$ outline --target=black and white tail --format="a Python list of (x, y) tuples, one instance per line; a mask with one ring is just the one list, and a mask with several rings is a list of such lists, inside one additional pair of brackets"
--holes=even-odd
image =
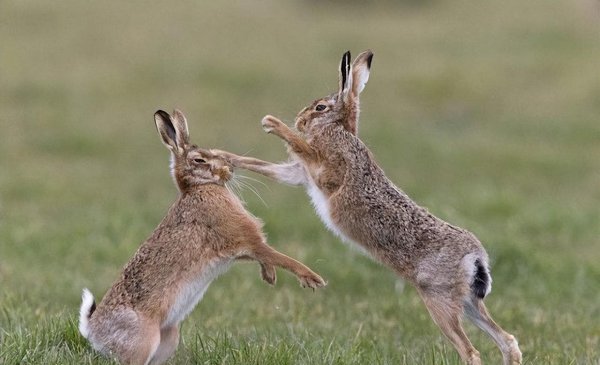
[(88, 338), (89, 334), (89, 329), (88, 327), (89, 319), (97, 307), (93, 296), (91, 292), (85, 287), (82, 294), (82, 303), (80, 308), (79, 325), (79, 330), (83, 337)]
[(478, 298), (483, 299), (491, 290), (491, 278), (487, 267), (478, 259), (474, 263), (475, 267), (475, 271), (471, 285), (471, 289), (473, 294)]

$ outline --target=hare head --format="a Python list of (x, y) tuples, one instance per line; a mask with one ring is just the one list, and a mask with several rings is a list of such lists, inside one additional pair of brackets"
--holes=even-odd
[(232, 178), (232, 167), (223, 159), (214, 154), (209, 150), (200, 148), (189, 141), (189, 133), (186, 119), (182, 112), (178, 110), (173, 111), (173, 117), (163, 110), (158, 110), (154, 115), (156, 126), (163, 143), (171, 152), (171, 173), (176, 184), (181, 192), (200, 185), (211, 184), (223, 185)]
[(349, 50), (342, 56), (339, 73), (339, 88), (337, 92), (323, 98), (315, 100), (308, 106), (303, 109), (297, 116), (295, 122), (296, 129), (301, 132), (306, 132), (315, 126), (332, 123), (339, 123), (349, 132), (356, 136), (359, 113), (359, 96), (368, 81), (373, 54), (370, 50), (363, 52), (350, 64), (351, 56)]

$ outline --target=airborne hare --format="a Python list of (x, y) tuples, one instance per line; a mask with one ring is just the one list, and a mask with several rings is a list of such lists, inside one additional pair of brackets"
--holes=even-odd
[(326, 284), (322, 278), (303, 264), (278, 252), (268, 245), (261, 229), (261, 222), (245, 210), (241, 202), (224, 184), (233, 177), (228, 163), (209, 150), (202, 149), (190, 143), (186, 119), (181, 112), (175, 111), (173, 117), (161, 110), (155, 113), (155, 122), (162, 141), (171, 153), (171, 172), (180, 193), (163, 220), (125, 266), (120, 276), (96, 308), (92, 294), (86, 288), (83, 293), (79, 326), (81, 334), (88, 339), (96, 350), (125, 364), (161, 364), (171, 357), (179, 343), (179, 323), (192, 311), (214, 279), (226, 271), (235, 260), (254, 260), (260, 264), (262, 279), (273, 285), (276, 279), (275, 265), (295, 273), (303, 287), (317, 288)]
[(269, 115), (262, 120), (264, 130), (281, 138), (287, 143), (290, 159), (287, 163), (275, 164), (222, 151), (217, 153), (229, 160), (233, 166), (246, 169), (288, 184), (305, 186), (317, 213), (328, 228), (345, 241), (356, 245), (415, 286), (434, 321), (457, 350), (464, 362), (473, 365), (481, 364), (480, 355), (468, 339), (462, 327), (463, 313), (493, 339), (501, 351), (506, 365), (521, 364), (522, 356), (515, 338), (493, 321), (483, 301), (492, 288), (487, 254), (478, 239), (469, 231), (452, 225), (436, 217), (414, 202), (388, 179), (365, 144), (357, 136), (359, 113), (359, 96), (368, 80), (373, 53), (365, 50), (351, 64), (349, 51), (343, 55), (339, 72), (339, 88), (337, 92), (316, 100), (300, 111), (295, 120), (296, 132), (276, 118)]

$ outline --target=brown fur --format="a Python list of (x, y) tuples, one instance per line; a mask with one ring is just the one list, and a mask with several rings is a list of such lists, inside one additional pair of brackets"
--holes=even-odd
[[(338, 92), (317, 100), (300, 112), (295, 120), (296, 132), (275, 117), (267, 116), (262, 121), (263, 129), (286, 141), (292, 162), (278, 165), (222, 151), (218, 152), (236, 166), (260, 173), (280, 181), (295, 184), (305, 184), (319, 213), (329, 228), (344, 238), (361, 246), (374, 258), (389, 267), (416, 287), (433, 319), (455, 347), (463, 360), (469, 364), (481, 364), (479, 354), (465, 334), (461, 324), (463, 312), (494, 339), (502, 351), (505, 364), (521, 364), (521, 353), (514, 337), (501, 329), (490, 317), (481, 299), (489, 291), (491, 283), (486, 252), (475, 236), (466, 230), (451, 225), (433, 215), (415, 203), (386, 177), (369, 150), (357, 136), (359, 110), (359, 95), (368, 79), (372, 53), (367, 51), (360, 54), (350, 68), (344, 66), (350, 54), (344, 54), (340, 69), (340, 88)], [(473, 289), (475, 284), (486, 293), (481, 294)], [(327, 106), (322, 112), (317, 110), (318, 104)]]
[(238, 198), (224, 185), (231, 177), (230, 166), (222, 159), (210, 152), (189, 144), (186, 119), (178, 110), (173, 117), (160, 110), (155, 116), (158, 130), (165, 144), (172, 152), (174, 177), (181, 193), (162, 221), (125, 266), (120, 277), (109, 290), (95, 310), (81, 308), (88, 324), (79, 324), (95, 349), (128, 364), (159, 364), (165, 362), (175, 351), (179, 338), (179, 323), (202, 297), (191, 299), (184, 295), (194, 296), (189, 287), (195, 282), (204, 291), (210, 282), (234, 260), (254, 260), (260, 262), (262, 279), (273, 285), (276, 279), (274, 266), (279, 266), (294, 273), (304, 287), (317, 288), (325, 285), (324, 280), (303, 264), (278, 252), (266, 244), (261, 222), (246, 211)]

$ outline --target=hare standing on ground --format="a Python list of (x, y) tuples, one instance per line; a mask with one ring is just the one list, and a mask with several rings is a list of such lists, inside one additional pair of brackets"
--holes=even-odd
[(106, 355), (116, 357), (120, 362), (130, 364), (159, 364), (164, 362), (175, 352), (179, 339), (179, 324), (193, 309), (202, 297), (208, 286), (217, 276), (226, 271), (235, 260), (254, 260), (260, 262), (262, 279), (273, 285), (276, 279), (275, 265), (295, 273), (303, 287), (318, 288), (326, 284), (322, 278), (303, 264), (278, 252), (268, 245), (261, 229), (261, 222), (246, 211), (240, 201), (224, 184), (233, 177), (227, 162), (209, 151), (190, 144), (186, 119), (181, 112), (175, 111), (173, 117), (161, 110), (155, 113), (156, 126), (163, 142), (171, 152), (171, 171), (180, 193), (167, 215), (124, 268), (122, 274), (96, 308), (92, 294), (86, 288), (83, 292), (79, 328), (82, 335), (89, 340), (95, 349)]
[(294, 185), (304, 185), (318, 214), (328, 228), (346, 241), (355, 244), (413, 284), (422, 298), (432, 318), (455, 347), (463, 360), (472, 365), (481, 364), (480, 356), (467, 337), (461, 325), (463, 312), (480, 328), (492, 337), (502, 352), (505, 364), (520, 364), (522, 357), (515, 337), (501, 329), (490, 317), (483, 302), (484, 297), (491, 291), (491, 280), (486, 252), (475, 236), (466, 230), (453, 226), (434, 216), (414, 202), (387, 178), (369, 150), (357, 136), (359, 112), (359, 95), (368, 80), (373, 53), (368, 51), (360, 54), (351, 65), (349, 51), (344, 54), (341, 62), (338, 92), (314, 101), (297, 115), (295, 122), (296, 133), (275, 117), (267, 116), (262, 120), (264, 130), (283, 139), (287, 144), (291, 159), (288, 163), (275, 164), (222, 151), (217, 152), (235, 166), (259, 173), (279, 181)]

